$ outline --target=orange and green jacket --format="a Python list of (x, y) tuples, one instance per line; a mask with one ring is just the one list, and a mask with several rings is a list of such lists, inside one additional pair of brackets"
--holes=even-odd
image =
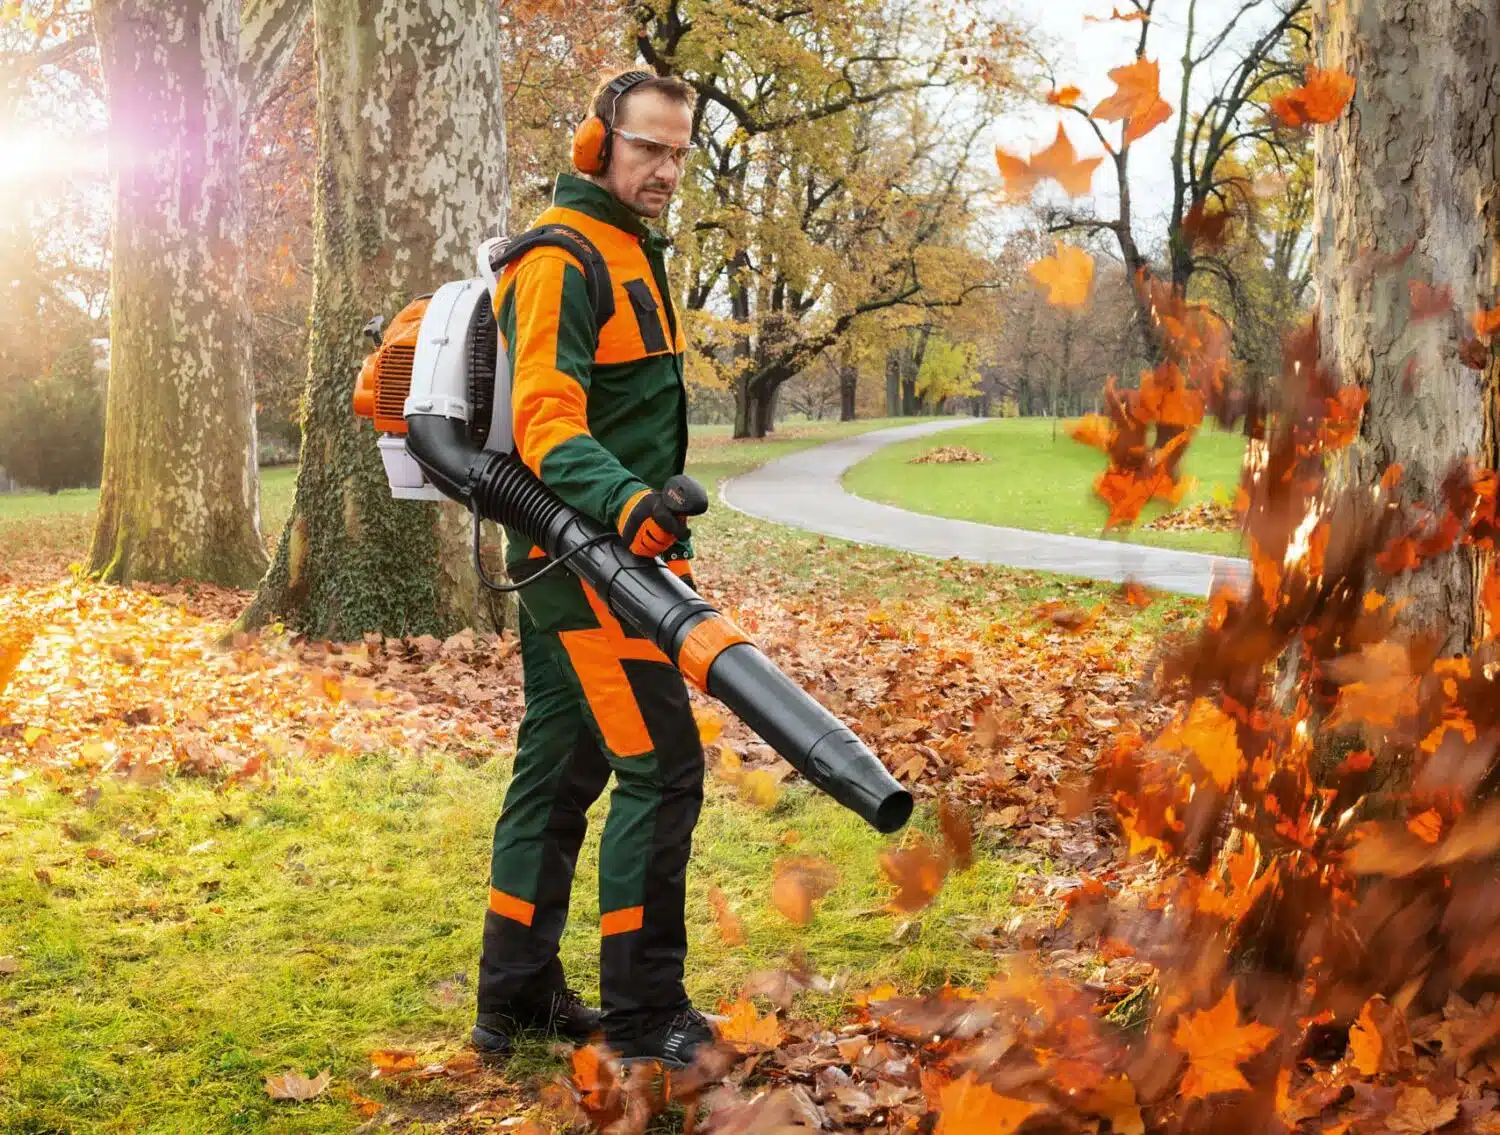
[[(671, 300), (664, 257), (668, 241), (599, 186), (566, 173), (557, 177), (552, 204), (534, 224), (565, 224), (579, 231), (598, 248), (609, 268), (616, 313), (600, 328), (589, 301), (582, 264), (564, 249), (543, 245), (506, 267), (496, 290), (496, 320), (512, 373), (512, 408), (515, 445), (519, 458), (568, 505), (617, 531), (636, 498), (684, 470), (687, 444), (686, 396), (683, 381), (684, 336)], [(514, 568), (542, 554), (523, 535), (509, 531), (507, 561)], [(679, 542), (663, 559), (691, 559), (691, 546)]]

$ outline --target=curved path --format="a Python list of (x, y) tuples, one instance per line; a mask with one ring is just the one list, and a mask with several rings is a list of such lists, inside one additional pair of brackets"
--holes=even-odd
[(854, 496), (843, 489), (839, 479), (847, 469), (885, 445), (979, 422), (975, 418), (944, 418), (863, 434), (784, 456), (721, 484), (720, 498), (732, 508), (758, 518), (864, 544), (872, 544), (940, 558), (954, 558), (1119, 582), (1131, 578), (1152, 587), (1186, 594), (1207, 595), (1212, 581), (1223, 578), (1248, 579), (1248, 561), (1234, 558), (996, 526), (920, 514)]

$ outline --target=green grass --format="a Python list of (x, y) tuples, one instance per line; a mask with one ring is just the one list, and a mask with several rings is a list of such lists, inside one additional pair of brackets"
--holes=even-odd
[[(264, 1077), (289, 1070), (318, 1074), (400, 1108), (415, 1091), (366, 1081), (370, 1050), (397, 1045), (451, 1055), (471, 1024), (490, 839), (508, 768), (508, 755), (477, 764), (383, 754), (290, 768), (271, 788), (223, 790), (186, 778), (152, 789), (111, 787), (89, 808), (52, 793), (10, 799), (0, 836), (0, 954), (18, 958), (20, 971), (0, 981), (0, 1124), (5, 1132), (342, 1132), (357, 1126), (354, 1109), (333, 1091), (310, 1105), (275, 1103), (264, 1093)], [(984, 855), (968, 874), (954, 878), (897, 948), (890, 939), (904, 920), (885, 913), (876, 856), (886, 841), (834, 803), (804, 788), (790, 789), (770, 814), (756, 811), (713, 786), (696, 838), (689, 897), (690, 991), (705, 1006), (732, 996), (751, 970), (780, 965), (796, 946), (827, 976), (843, 973), (858, 984), (889, 979), (909, 988), (983, 979), (995, 966), (992, 956), (968, 947), (961, 934), (1003, 920), (1017, 869), (1003, 854)], [(794, 852), (826, 854), (842, 875), (808, 927), (795, 928), (768, 905), (773, 862), (789, 851), (778, 842), (787, 830), (805, 833)], [(592, 992), (597, 980), (596, 852), (604, 802), (600, 801), (581, 862), (562, 955), (575, 983)], [(716, 884), (743, 920), (748, 943), (732, 950), (717, 935), (706, 894)], [(556, 1072), (556, 1062), (541, 1043), (519, 1057), (511, 1078)], [(95, 847), (117, 857), (112, 867), (84, 856)], [(440, 1100), (447, 1088), (415, 1089), (418, 1099)], [(834, 1012), (827, 1001), (806, 1006), (821, 1016)]]
[[(1171, 548), (1228, 555), (1243, 554), (1238, 533), (1149, 530), (1142, 526), (1166, 511), (1159, 501), (1149, 505), (1136, 527), (1121, 534), (1103, 532), (1107, 509), (1092, 491), (1093, 482), (1105, 466), (1102, 454), (1071, 439), (1047, 418), (1000, 419), (884, 448), (846, 472), (843, 485), (853, 494), (928, 514), (1039, 531), (1116, 539)], [(1238, 435), (1205, 428), (1193, 439), (1182, 468), (1198, 484), (1183, 500), (1183, 507), (1213, 498), (1216, 487), (1232, 497), (1239, 480), (1244, 438)], [(966, 446), (989, 457), (987, 463), (911, 464), (911, 459), (939, 446)]]

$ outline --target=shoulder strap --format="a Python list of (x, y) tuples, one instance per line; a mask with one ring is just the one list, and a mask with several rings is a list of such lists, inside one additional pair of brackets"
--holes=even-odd
[(614, 314), (615, 308), (610, 273), (603, 254), (583, 233), (567, 225), (552, 223), (535, 227), (502, 244), (496, 244), (490, 254), (490, 265), (497, 276), (504, 267), (537, 247), (548, 246), (561, 248), (575, 257), (583, 266), (590, 303), (595, 315), (597, 327), (601, 328)]

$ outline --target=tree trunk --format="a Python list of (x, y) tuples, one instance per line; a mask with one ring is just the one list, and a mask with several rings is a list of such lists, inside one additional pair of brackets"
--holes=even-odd
[[(1345, 475), (1368, 485), (1395, 461), (1403, 466), (1402, 496), (1435, 505), (1439, 482), (1454, 462), (1466, 456), (1495, 467), (1497, 366), (1492, 355), (1485, 373), (1466, 368), (1456, 354), (1475, 304), (1493, 305), (1500, 280), (1500, 199), (1500, 124), (1493, 92), (1500, 88), (1500, 27), (1492, 5), (1474, 2), (1422, 5), (1396, 0), (1325, 0), (1321, 7), (1326, 66), (1341, 67), (1358, 78), (1352, 106), (1336, 123), (1320, 129), (1317, 143), (1318, 275), (1324, 353), (1346, 381), (1364, 384), (1371, 392), (1360, 438), (1351, 450)], [(1412, 598), (1414, 622), (1447, 629), (1446, 650), (1464, 650), (1475, 628), (1476, 565), (1468, 555), (1442, 556), (1401, 582), (1400, 594)], [(1452, 287), (1456, 316), (1413, 322), (1408, 281)], [(1400, 262), (1371, 273), (1372, 253)]]
[(457, 515), (440, 521), (438, 506), (392, 499), (370, 425), (351, 414), (351, 395), (358, 368), (368, 350), (360, 331), (373, 314), (393, 315), (412, 298), (473, 272), (474, 247), (505, 218), (499, 8), (483, 0), (315, 0), (314, 17), (319, 75), (319, 162), (315, 227), (315, 278), (296, 502), (271, 570), (240, 625), (252, 628), (274, 617), (315, 637), (350, 638), (369, 630), (392, 634), (446, 633), (471, 620), (481, 602), (471, 574), (456, 566), (466, 558), (470, 529)]
[(858, 372), (857, 366), (847, 362), (839, 365), (840, 421), (855, 421), (857, 414), (857, 407), (856, 403)]
[(114, 191), (111, 346), (104, 467), (88, 570), (109, 581), (200, 579), (237, 587), (253, 587), (268, 563), (260, 526), (248, 307), (245, 300), (244, 215), (239, 174), (241, 139), (237, 75), (240, 64), (238, 0), (101, 0), (93, 7), (107, 99)]
[(899, 349), (891, 348), (886, 352), (886, 417), (898, 417), (901, 412), (901, 393), (900, 378), (901, 374), (900, 353)]

